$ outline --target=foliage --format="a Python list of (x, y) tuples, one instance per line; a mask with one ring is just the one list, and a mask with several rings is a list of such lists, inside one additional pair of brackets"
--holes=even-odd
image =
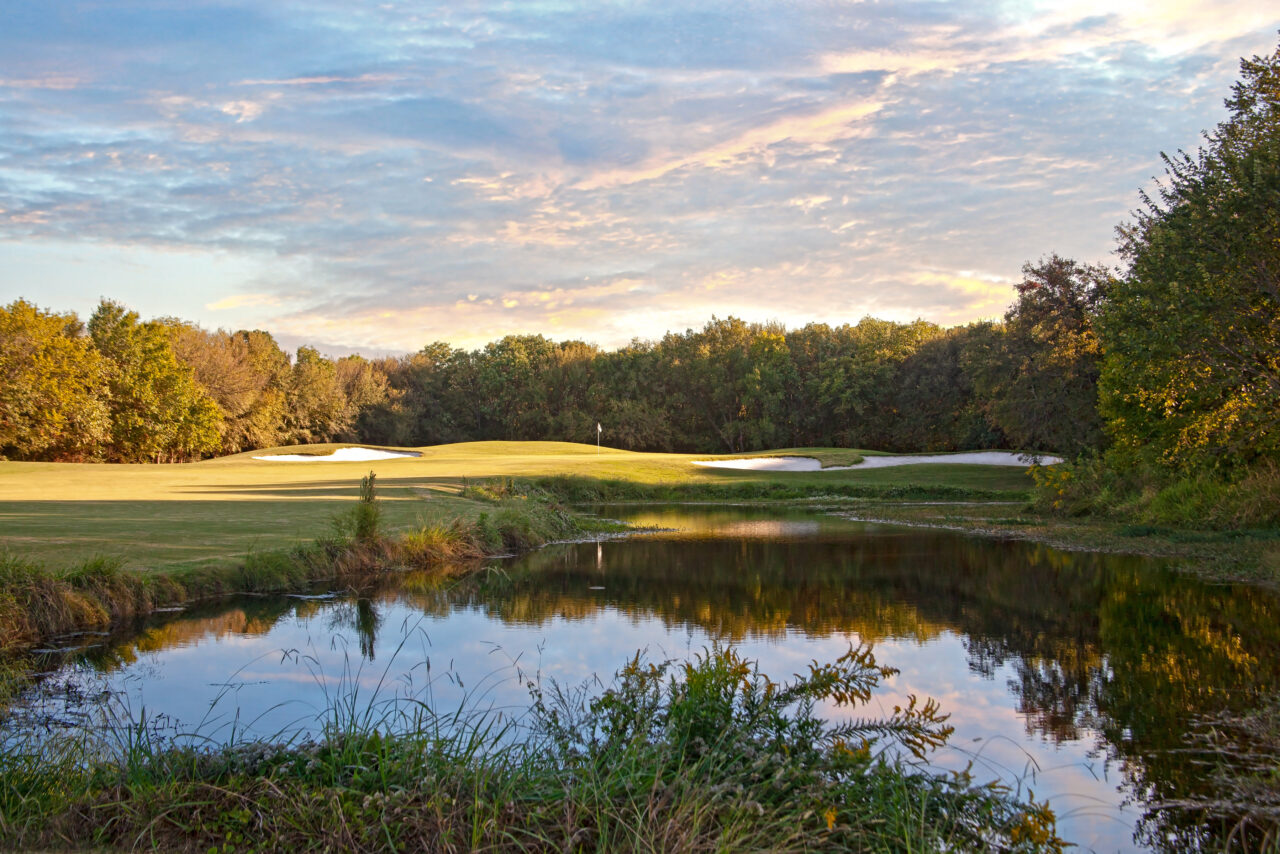
[(1112, 288), (1099, 325), (1105, 355), (1101, 381), (1103, 411), (1118, 447), (1140, 462), (1182, 469), (1239, 467), (1263, 458), (1280, 459), (1280, 205), (1280, 52), (1242, 62), (1242, 76), (1226, 103), (1230, 113), (1195, 154), (1163, 155), (1167, 177), (1154, 198), (1145, 195), (1134, 222), (1119, 229), (1121, 251), (1129, 263), (1128, 272)]
[(36, 744), (8, 743), (0, 754), (0, 830), (9, 841), (28, 847), (50, 843), (111, 847), (143, 840), (168, 850), (279, 849), (296, 850), (606, 850), (1061, 851), (1052, 812), (1042, 804), (1020, 801), (998, 786), (975, 786), (966, 775), (943, 776), (872, 754), (878, 743), (942, 743), (948, 731), (932, 703), (852, 724), (827, 724), (813, 715), (814, 702), (862, 703), (885, 671), (863, 647), (786, 684), (773, 683), (731, 649), (715, 648), (680, 668), (679, 678), (666, 678), (673, 666), (633, 660), (599, 697), (532, 684), (534, 706), (519, 724), (493, 714), (437, 714), (422, 704), (363, 709), (352, 698), (336, 697), (322, 740), (302, 743), (243, 743), (203, 749), (167, 748), (141, 723), (119, 734), (113, 747), (55, 737)]
[(46, 312), (21, 299), (0, 309), (0, 419), (0, 455), (21, 459), (81, 459), (95, 456), (108, 436), (106, 367), (75, 315)]
[(189, 323), (171, 319), (162, 321), (168, 329), (175, 357), (192, 370), (194, 379), (217, 404), (223, 416), (219, 426), (221, 451), (225, 453), (278, 445), (283, 442), (285, 405), (291, 370), (288, 358), (269, 334), (261, 331), (209, 332)]
[(89, 335), (108, 367), (110, 438), (106, 451), (109, 458), (120, 462), (175, 461), (195, 458), (218, 449), (220, 409), (193, 377), (191, 368), (176, 359), (167, 330), (161, 322), (140, 322), (137, 314), (111, 301), (103, 300), (88, 322)]
[(381, 507), (378, 501), (376, 491), (376, 472), (370, 471), (360, 482), (358, 501), (353, 507), (337, 516), (334, 521), (335, 529), (341, 539), (359, 544), (368, 544), (378, 539), (380, 535)]
[[(853, 325), (812, 324), (790, 332), (779, 325), (714, 318), (703, 327), (606, 352), (580, 341), (554, 342), (540, 335), (509, 336), (468, 353), (438, 341), (409, 356), (371, 361), (355, 356), (333, 360), (304, 345), (291, 360), (265, 331), (211, 332), (172, 317), (145, 323), (116, 303), (104, 301), (89, 323), (93, 342), (82, 347), (101, 359), (104, 381), (81, 407), (62, 406), (84, 420), (109, 406), (111, 435), (83, 429), (78, 447), (51, 444), (35, 419), (9, 421), (13, 456), (59, 459), (92, 456), (124, 461), (183, 460), (292, 443), (365, 442), (410, 447), (473, 440), (562, 440), (593, 442), (600, 423), (606, 446), (631, 450), (745, 452), (784, 446), (859, 446), (896, 451), (974, 449), (1019, 444), (1040, 450), (1079, 438), (1072, 431), (1023, 428), (1017, 417), (1030, 394), (1047, 424), (1073, 405), (1089, 406), (1088, 395), (1074, 393), (1077, 340), (1047, 331), (1053, 323), (1023, 323), (1033, 333), (1004, 335), (1004, 326), (982, 324), (947, 331), (923, 321), (904, 324), (866, 318)], [(10, 397), (51, 397), (31, 375), (14, 376)], [(75, 341), (75, 317), (67, 314), (62, 345)], [(3, 358), (24, 365), (23, 350), (8, 344)], [(46, 426), (64, 437), (74, 434), (54, 418)], [(1006, 325), (1015, 330), (1027, 311), (1013, 310)], [(1034, 376), (1029, 393), (1018, 377)], [(93, 359), (78, 363), (92, 374)]]
[(1036, 264), (1025, 264), (1016, 302), (1010, 309), (985, 358), (969, 358), (976, 364), (975, 379), (979, 396), (986, 401), (993, 422), (1016, 448), (1062, 453), (1071, 456), (1098, 449), (1103, 445), (1102, 421), (1097, 411), (1097, 385), (1102, 353), (1094, 327), (1099, 310), (1105, 303), (1112, 276), (1102, 267), (1083, 265), (1055, 255)]
[(1280, 528), (1280, 465), (1268, 461), (1226, 476), (1212, 471), (1177, 471), (1148, 466), (1116, 467), (1110, 458), (1095, 456), (1078, 459), (1074, 463), (1034, 469), (1036, 485), (1034, 504), (1038, 509), (1054, 515), (1076, 516), (1092, 514), (1127, 522), (1181, 528), (1232, 531), (1252, 529)]

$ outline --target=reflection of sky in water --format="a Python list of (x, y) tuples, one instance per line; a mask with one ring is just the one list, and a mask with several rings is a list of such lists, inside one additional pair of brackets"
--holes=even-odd
[[(90, 686), (105, 678), (136, 716), (142, 710), (215, 738), (260, 737), (318, 727), (318, 715), (355, 694), (356, 709), (409, 696), (440, 712), (489, 709), (518, 717), (529, 707), (528, 679), (574, 688), (598, 676), (604, 683), (639, 649), (651, 659), (689, 659), (718, 637), (734, 638), (742, 652), (776, 680), (805, 670), (811, 660), (831, 661), (862, 638), (875, 639), (877, 660), (899, 669), (863, 710), (826, 709), (832, 717), (885, 715), (911, 695), (938, 700), (956, 729), (948, 746), (931, 755), (933, 765), (954, 771), (971, 765), (978, 782), (996, 779), (1051, 803), (1059, 817), (1059, 832), (1083, 851), (1127, 851), (1143, 806), (1122, 807), (1135, 769), (1158, 768), (1147, 751), (1180, 740), (1185, 718), (1208, 691), (1237, 690), (1273, 678), (1265, 655), (1277, 611), (1272, 598), (1162, 574), (1138, 559), (1069, 554), (1038, 546), (855, 523), (796, 511), (720, 507), (602, 508), (602, 514), (669, 530), (628, 540), (551, 547), (442, 591), (407, 584), (364, 601), (246, 598), (154, 625), (136, 641), (112, 648), (119, 666), (103, 677), (85, 667), (63, 673)], [(1136, 710), (1151, 709), (1142, 749), (1107, 745), (1096, 727), (1130, 726)], [(1216, 650), (1241, 644), (1255, 665), (1233, 672)], [(1183, 629), (1213, 627), (1203, 638)]]
[[(526, 680), (537, 675), (570, 687), (614, 672), (639, 648), (654, 659), (690, 657), (712, 641), (700, 628), (669, 629), (656, 619), (635, 619), (608, 608), (581, 619), (552, 618), (538, 627), (504, 624), (472, 608), (461, 608), (443, 617), (426, 617), (408, 606), (381, 606), (382, 625), (371, 662), (361, 657), (356, 629), (335, 625), (324, 610), (308, 618), (285, 617), (268, 633), (255, 636), (230, 634), (143, 655), (109, 680), (126, 694), (130, 709), (169, 716), (204, 733), (225, 736), (232, 726), (250, 736), (269, 737), (281, 731), (311, 726), (333, 698), (356, 692), (362, 702), (412, 694), (444, 712), (462, 705), (518, 713), (528, 706)], [(938, 698), (956, 729), (949, 746), (933, 756), (934, 764), (958, 771), (973, 761), (978, 780), (999, 779), (1029, 787), (1039, 799), (1051, 798), (1060, 817), (1060, 833), (1086, 850), (1129, 850), (1133, 811), (1120, 814), (1115, 774), (1108, 779), (1089, 742), (1058, 744), (1028, 735), (1006, 683), (1011, 671), (1007, 665), (989, 679), (971, 673), (962, 637), (947, 633), (930, 642), (890, 641), (877, 645), (877, 659), (900, 669), (864, 709), (867, 714), (889, 713), (911, 693)], [(791, 632), (784, 641), (746, 640), (739, 648), (776, 679), (804, 671), (811, 660), (830, 661), (858, 642), (857, 636), (835, 633), (820, 638)], [(851, 712), (834, 708), (826, 710), (834, 719)]]

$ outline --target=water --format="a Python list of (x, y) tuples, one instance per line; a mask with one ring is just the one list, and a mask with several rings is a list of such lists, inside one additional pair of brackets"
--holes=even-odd
[(639, 649), (656, 659), (690, 657), (715, 641), (731, 641), (775, 679), (805, 670), (809, 660), (830, 661), (855, 643), (874, 643), (878, 660), (899, 669), (861, 714), (885, 714), (912, 694), (939, 699), (956, 730), (948, 746), (930, 758), (940, 768), (972, 767), (978, 780), (999, 779), (1052, 802), (1062, 834), (1085, 851), (1187, 850), (1198, 830), (1148, 810), (1150, 802), (1204, 789), (1206, 772), (1184, 748), (1196, 716), (1249, 705), (1259, 691), (1275, 689), (1280, 673), (1280, 603), (1274, 595), (1248, 586), (1206, 585), (1141, 558), (1061, 552), (1044, 546), (917, 529), (861, 524), (809, 512), (739, 507), (612, 507), (606, 514), (666, 531), (624, 540), (554, 546), (441, 587), (420, 576), (402, 576), (378, 589), (315, 597), (242, 597), (154, 617), (128, 638), (87, 638), (78, 651), (50, 652), (41, 708), (54, 721), (81, 726), (93, 698), (111, 697), (110, 709), (214, 738), (264, 737), (318, 728), (334, 700), (376, 703), (411, 697), (442, 711), (458, 707), (516, 715), (528, 705), (528, 680), (574, 685), (596, 678), (604, 681)]

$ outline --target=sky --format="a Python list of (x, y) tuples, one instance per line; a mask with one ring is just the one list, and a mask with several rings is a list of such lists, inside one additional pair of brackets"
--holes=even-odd
[(211, 328), (269, 330), (287, 347), (310, 344), (332, 354), (414, 351), (435, 340), (470, 349), (509, 334), (538, 334), (614, 347), (732, 315), (754, 321), (853, 323), (866, 316), (954, 325), (1003, 315), (1025, 263), (1053, 254), (1115, 266), (1114, 233), (1161, 171), (1160, 152), (1191, 148), (1219, 121), (1241, 58), (1275, 50), (1280, 12), (1275, 0), (999, 2), (541, 2), (356, 2), (352, 0), (3, 0), (0, 4), (0, 303), (20, 298), (87, 318), (101, 297), (116, 299), (147, 317), (177, 316)]

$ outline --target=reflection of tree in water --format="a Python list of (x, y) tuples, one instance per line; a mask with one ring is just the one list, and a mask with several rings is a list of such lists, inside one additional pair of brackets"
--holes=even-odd
[(232, 597), (187, 608), (179, 615), (158, 613), (132, 626), (128, 635), (84, 652), (77, 659), (103, 672), (110, 672), (137, 662), (140, 655), (181, 646), (193, 646), (207, 639), (215, 639), (236, 635), (265, 635), (285, 616), (304, 618), (315, 614), (328, 603), (314, 600), (279, 597)]
[[(606, 548), (603, 574), (598, 568), (595, 544), (543, 551), (509, 574), (478, 578), (447, 597), (432, 593), (412, 597), (419, 608), (442, 612), (463, 602), (507, 622), (541, 624), (553, 618), (584, 619), (607, 607), (637, 618), (658, 618), (669, 627), (693, 624), (720, 638), (781, 637), (788, 631), (818, 636), (853, 631), (865, 640), (902, 639), (926, 641), (948, 631), (963, 635), (973, 671), (992, 678), (1006, 664), (1014, 671), (1009, 683), (1029, 730), (1059, 741), (1102, 735), (1100, 746), (1124, 768), (1131, 792), (1144, 803), (1185, 796), (1208, 785), (1201, 756), (1186, 750), (1183, 737), (1197, 717), (1229, 708), (1245, 709), (1259, 694), (1280, 689), (1280, 608), (1274, 595), (1249, 587), (1210, 586), (1130, 557), (1065, 553), (1032, 544), (989, 541), (926, 531), (839, 541), (644, 540)], [(1166, 850), (1185, 850), (1207, 833), (1201, 818), (1151, 811), (1141, 829), (1147, 845)]]
[(382, 623), (382, 618), (373, 600), (365, 596), (337, 602), (329, 612), (329, 624), (331, 629), (350, 629), (356, 632), (361, 656), (371, 662), (375, 659), (375, 649), (378, 631)]
[[(131, 641), (111, 644), (86, 656), (99, 667), (113, 670), (142, 653), (228, 634), (267, 632), (281, 617), (332, 614), (333, 626), (355, 630), (362, 655), (372, 659), (380, 623), (379, 604), (401, 599), (430, 614), (444, 615), (461, 606), (477, 608), (504, 622), (539, 625), (553, 619), (588, 619), (606, 607), (638, 619), (659, 619), (670, 628), (694, 625), (723, 640), (854, 631), (864, 640), (903, 639), (925, 642), (949, 632), (963, 637), (972, 670), (990, 678), (1009, 666), (1011, 688), (1029, 731), (1061, 741), (1101, 734), (1100, 748), (1123, 765), (1130, 789), (1143, 802), (1191, 795), (1210, 785), (1199, 755), (1184, 749), (1183, 736), (1197, 716), (1248, 708), (1258, 695), (1280, 688), (1280, 607), (1275, 596), (1247, 587), (1209, 586), (1126, 557), (1062, 553), (1040, 546), (917, 531), (855, 538), (823, 535), (788, 541), (701, 538), (693, 541), (646, 539), (599, 546), (594, 543), (544, 549), (501, 572), (483, 573), (444, 588), (428, 574), (398, 574), (356, 598), (335, 602), (264, 597), (239, 599), (186, 612), (180, 619), (153, 619)], [(1202, 818), (1151, 811), (1141, 827), (1148, 845), (1169, 851), (1194, 849), (1206, 834)]]

